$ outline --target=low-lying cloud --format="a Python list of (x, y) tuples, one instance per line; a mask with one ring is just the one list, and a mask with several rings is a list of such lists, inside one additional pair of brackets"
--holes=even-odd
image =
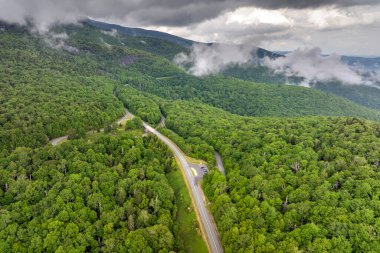
[(175, 56), (174, 61), (177, 65), (184, 67), (189, 67), (188, 72), (196, 76), (201, 76), (220, 73), (219, 72), (231, 64), (244, 64), (249, 62), (253, 60), (252, 54), (257, 48), (253, 46), (243, 45), (236, 45), (214, 44), (210, 45), (204, 44), (194, 44), (191, 49), (191, 51), (189, 54), (181, 53)]
[(197, 76), (201, 76), (217, 74), (229, 67), (233, 65), (259, 64), (267, 67), (273, 70), (277, 74), (281, 74), (290, 77), (300, 77), (301, 82), (287, 84), (300, 85), (309, 87), (319, 82), (327, 83), (332, 82), (337, 82), (347, 85), (366, 85), (380, 88), (380, 73), (375, 70), (371, 70), (350, 66), (341, 61), (341, 57), (337, 54), (327, 55), (323, 55), (321, 49), (317, 47), (302, 49), (298, 49), (282, 57), (272, 58), (266, 57), (259, 60), (256, 54), (257, 47), (247, 45), (203, 44), (194, 44), (189, 53), (181, 53), (175, 56), (174, 61), (176, 64), (186, 69), (188, 73)]
[(341, 57), (335, 54), (327, 56), (322, 55), (322, 50), (317, 47), (309, 49), (298, 49), (288, 54), (284, 57), (280, 57), (275, 59), (266, 58), (263, 60), (263, 64), (278, 73), (284, 74), (289, 77), (292, 76), (300, 77), (304, 78), (304, 85), (311, 84), (317, 82), (338, 81), (344, 84), (355, 85), (364, 84), (366, 81), (359, 72), (351, 68), (347, 65), (341, 62)]
[(79, 53), (79, 49), (75, 48), (76, 47), (70, 46), (67, 42), (67, 41), (69, 37), (66, 33), (50, 33), (44, 35), (44, 40), (46, 44), (50, 47), (54, 49), (59, 50), (61, 49), (74, 54), (78, 54)]
[(101, 30), (102, 33), (106, 35), (108, 35), (113, 37), (117, 37), (118, 32), (117, 31), (116, 29), (113, 29), (108, 31), (104, 30)]

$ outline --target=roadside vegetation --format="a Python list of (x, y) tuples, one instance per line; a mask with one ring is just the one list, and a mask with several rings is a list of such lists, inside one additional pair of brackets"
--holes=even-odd
[(193, 208), (190, 196), (182, 175), (180, 170), (176, 169), (167, 174), (168, 181), (174, 191), (175, 197), (175, 202), (177, 206), (177, 212), (176, 217), (174, 220), (175, 224), (174, 229), (177, 235), (177, 242), (183, 252), (193, 252), (206, 253), (208, 252), (207, 247), (202, 237), (201, 233), (195, 212)]

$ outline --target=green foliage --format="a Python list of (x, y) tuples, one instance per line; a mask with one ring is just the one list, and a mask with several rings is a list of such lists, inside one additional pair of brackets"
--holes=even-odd
[(226, 252), (292, 252), (302, 251), (321, 252), (376, 252), (380, 246), (378, 228), (380, 220), (379, 206), (380, 168), (380, 124), (352, 118), (332, 118), (320, 117), (298, 118), (255, 118), (236, 116), (211, 107), (195, 103), (175, 102), (164, 107), (167, 127), (185, 138), (200, 138), (214, 147), (222, 155), (227, 174), (226, 178), (216, 170), (212, 170), (204, 179), (203, 188), (211, 203), (211, 210), (215, 217), (224, 247)]
[[(240, 115), (263, 116), (337, 115), (354, 116), (372, 119), (380, 119), (379, 112), (365, 108), (338, 97), (306, 88), (260, 84), (222, 77), (197, 78), (187, 74), (161, 55), (169, 56), (170, 43), (157, 44), (155, 39), (145, 40), (146, 44), (141, 43), (141, 39), (119, 34), (115, 38), (87, 25), (79, 26), (70, 25), (56, 27), (53, 31), (57, 33), (67, 33), (69, 38), (64, 43), (77, 50), (73, 54), (62, 49), (55, 49), (48, 46), (50, 37), (36, 36), (21, 28), (7, 26), (7, 31), (2, 33), (0, 40), (0, 70), (2, 74), (0, 80), (0, 150), (12, 150), (19, 146), (36, 147), (46, 144), (49, 139), (68, 134), (78, 137), (88, 130), (102, 128), (123, 114), (122, 104), (114, 97), (114, 86), (117, 86), (116, 95), (135, 113), (150, 123), (158, 123), (161, 117), (159, 107), (162, 103), (156, 99), (151, 102), (137, 102), (142, 96), (152, 98), (147, 94), (142, 94), (129, 88), (125, 92), (132, 92), (134, 100), (128, 102), (119, 91), (121, 83), (155, 94), (167, 99), (186, 99), (206, 103)], [(180, 49), (175, 47), (176, 52)]]
[[(79, 50), (73, 53), (48, 47), (46, 38), (31, 34), (22, 28), (8, 28), (0, 37), (0, 165), (0, 252), (84, 252), (88, 251), (123, 252), (165, 252), (189, 249), (189, 245), (182, 245), (183, 228), (176, 227), (172, 223), (189, 224), (189, 216), (183, 213), (183, 206), (177, 206), (178, 196), (169, 185), (165, 175), (173, 170), (173, 157), (158, 139), (135, 137), (136, 131), (127, 132), (124, 137), (108, 137), (101, 134), (99, 139), (70, 141), (56, 148), (50, 147), (32, 149), (46, 144), (48, 139), (68, 134), (70, 138), (81, 138), (90, 130), (105, 127), (105, 133), (112, 129), (111, 124), (124, 113), (124, 106), (142, 119), (156, 125), (164, 114), (167, 118), (167, 127), (174, 131), (160, 130), (176, 142), (187, 153), (212, 163), (214, 148), (222, 155), (227, 174), (226, 178), (214, 169), (204, 178), (203, 186), (220, 231), (226, 252), (295, 252), (300, 251), (323, 252), (376, 252), (379, 248), (379, 187), (380, 127), (378, 123), (363, 121), (356, 118), (254, 118), (237, 116), (202, 104), (209, 104), (236, 114), (254, 116), (301, 116), (305, 115), (350, 116), (379, 120), (379, 111), (368, 109), (341, 98), (307, 88), (261, 84), (217, 76), (198, 78), (187, 74), (169, 61), (177, 47), (170, 51), (171, 44), (148, 39), (134, 38), (123, 35), (111, 36), (85, 25), (56, 27), (55, 33), (69, 33), (68, 45)], [(141, 121), (137, 118), (127, 123), (126, 129), (141, 128)], [(169, 103), (161, 98), (188, 100)]]
[(118, 87), (116, 90), (116, 95), (132, 113), (136, 114), (144, 120), (151, 124), (158, 124), (161, 119), (161, 113), (159, 105), (153, 100), (151, 95), (142, 93), (135, 89), (130, 87)]
[(5, 149), (11, 150), (19, 146), (36, 147), (46, 144), (48, 139), (64, 135), (70, 132), (82, 133), (87, 130), (101, 128), (105, 124), (111, 122), (123, 114), (123, 106), (112, 94), (114, 85), (108, 78), (95, 74), (97, 70), (97, 64), (84, 56), (72, 55), (44, 47), (43, 41), (25, 33), (7, 32), (0, 37), (0, 83), (0, 150)]
[[(364, 85), (345, 85), (335, 81), (331, 81), (329, 82), (320, 82), (311, 86), (313, 88), (332, 94), (346, 98), (354, 102), (367, 107), (380, 110), (380, 89)], [(222, 72), (222, 75), (228, 77), (233, 77), (248, 81), (263, 83), (267, 83), (276, 85), (277, 84), (283, 85), (287, 83), (299, 84), (305, 81), (300, 77), (288, 77), (283, 74), (279, 74), (264, 66), (259, 66), (251, 64), (245, 65), (236, 65), (230, 66)]]
[(40, 149), (18, 148), (8, 156), (0, 158), (0, 227), (0, 246), (8, 252), (29, 252), (33, 251), (62, 252), (74, 251), (79, 252), (160, 252), (168, 252), (176, 249), (172, 217), (176, 215), (175, 195), (165, 176), (165, 172), (171, 171), (174, 165), (170, 153), (165, 145), (152, 136), (145, 138), (128, 136), (112, 137), (102, 135), (89, 144), (84, 140), (68, 142), (55, 148), (50, 146)]
[(199, 78), (179, 73), (171, 77), (160, 78), (144, 77), (128, 79), (128, 83), (141, 90), (169, 99), (181, 99), (192, 100), (201, 103), (205, 103), (220, 108), (233, 113), (245, 116), (302, 116), (306, 115), (313, 116), (319, 115), (326, 116), (353, 116), (376, 120), (380, 120), (380, 112), (357, 104), (343, 98), (313, 89), (296, 86), (263, 84), (244, 81), (237, 79), (215, 76)]
[(135, 116), (132, 120), (128, 120), (125, 125), (125, 130), (138, 130), (138, 129), (142, 130), (143, 128), (143, 123), (141, 119), (142, 118), (136, 117)]
[(314, 87), (317, 89), (334, 94), (345, 97), (359, 104), (372, 108), (380, 110), (380, 89), (378, 88), (366, 86), (348, 85), (343, 85), (336, 83), (329, 83), (325, 84), (319, 83)]
[(174, 221), (174, 229), (177, 235), (177, 243), (182, 251), (179, 252), (191, 252), (204, 253), (208, 252), (207, 247), (205, 243), (202, 238), (197, 219), (195, 212), (192, 205), (192, 201), (182, 175), (181, 171), (178, 169), (170, 172), (167, 175), (168, 180), (174, 191), (176, 201), (177, 209), (176, 218)]
[(190, 137), (185, 139), (169, 129), (165, 128), (161, 128), (163, 129), (159, 129), (160, 132), (171, 140), (186, 154), (191, 157), (197, 158), (206, 161), (210, 161), (210, 164), (214, 165), (214, 148), (211, 146), (205, 141), (197, 137)]

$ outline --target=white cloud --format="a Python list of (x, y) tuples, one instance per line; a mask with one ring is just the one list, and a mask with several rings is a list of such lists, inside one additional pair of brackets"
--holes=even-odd
[(175, 63), (181, 66), (191, 65), (188, 71), (190, 73), (197, 76), (201, 76), (213, 74), (217, 73), (230, 64), (243, 64), (248, 62), (253, 59), (251, 54), (256, 48), (252, 46), (240, 46), (234, 45), (216, 44), (212, 45), (198, 44), (194, 44), (189, 55), (182, 53), (178, 54), (174, 59)]
[(113, 36), (111, 37), (116, 37), (118, 33), (116, 29), (113, 29), (109, 31), (102, 30), (101, 32), (106, 35)]
[(305, 78), (305, 83), (313, 83), (317, 81), (339, 81), (346, 84), (355, 85), (359, 85), (365, 82), (360, 74), (341, 62), (340, 58), (341, 57), (335, 54), (327, 56), (323, 56), (320, 48), (300, 49), (290, 53), (284, 57), (274, 59), (264, 58), (264, 64), (278, 73), (282, 73), (288, 76), (296, 76)]
[(49, 33), (44, 35), (44, 39), (46, 44), (50, 47), (54, 49), (60, 50), (61, 49), (71, 53), (77, 54), (79, 53), (79, 49), (75, 48), (76, 47), (71, 46), (67, 43), (67, 39), (70, 37), (65, 33)]
[(368, 7), (353, 7), (345, 9), (329, 8), (324, 8), (309, 10), (307, 12), (307, 21), (304, 26), (315, 27), (322, 29), (333, 29), (351, 26), (356, 25), (367, 25), (375, 23), (380, 21), (380, 10), (376, 9), (369, 10)]
[(226, 18), (226, 25), (248, 25), (269, 24), (278, 25), (293, 26), (293, 20), (286, 17), (282, 11), (278, 10), (268, 10), (252, 7), (243, 7), (245, 8), (240, 8), (225, 14)]

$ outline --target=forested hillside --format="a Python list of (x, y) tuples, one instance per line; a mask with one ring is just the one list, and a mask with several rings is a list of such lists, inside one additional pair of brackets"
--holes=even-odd
[(179, 74), (171, 77), (154, 78), (140, 77), (127, 79), (127, 83), (141, 90), (155, 94), (165, 98), (176, 99), (196, 100), (228, 111), (236, 114), (250, 116), (311, 116), (315, 115), (334, 116), (354, 116), (376, 120), (380, 120), (380, 111), (367, 108), (343, 98), (313, 89), (295, 86), (263, 84), (248, 82), (237, 79), (225, 78), (215, 76), (204, 78), (198, 78), (183, 74)]
[(343, 85), (335, 83), (328, 83), (326, 84), (320, 83), (314, 86), (316, 89), (320, 90), (341, 96), (345, 97), (359, 104), (361, 104), (374, 109), (380, 110), (380, 88), (373, 87), (367, 86), (355, 86)]
[[(361, 105), (379, 110), (380, 108), (380, 90), (378, 87), (363, 85), (351, 85), (343, 84), (335, 81), (320, 82), (310, 85), (312, 89), (320, 90), (332, 94), (343, 97)], [(264, 66), (260, 66), (253, 64), (241, 65), (243, 66), (235, 65), (231, 66), (222, 71), (222, 75), (228, 77), (232, 77), (253, 82), (266, 83), (277, 85), (278, 84), (283, 85), (288, 83), (293, 84), (300, 84), (303, 80), (299, 77), (288, 77), (282, 74), (276, 73), (270, 69)]]
[(123, 105), (112, 95), (114, 84), (109, 78), (97, 74), (100, 70), (99, 64), (87, 57), (71, 54), (48, 48), (44, 45), (42, 40), (29, 35), (25, 31), (16, 29), (0, 36), (0, 69), (1, 73), (0, 82), (0, 149), (13, 149), (18, 146), (37, 147), (46, 144), (49, 138), (61, 136), (70, 130), (81, 133), (91, 129), (101, 128), (106, 124), (113, 121), (123, 114)]
[(150, 124), (155, 125), (159, 123), (162, 117), (160, 108), (160, 104), (165, 103), (166, 101), (156, 96), (141, 92), (133, 88), (129, 87), (117, 87), (115, 91), (116, 96), (122, 101), (125, 107), (133, 113), (137, 115)]
[[(195, 100), (215, 106), (240, 115), (261, 116), (292, 116), (311, 115), (354, 116), (378, 120), (380, 111), (371, 110), (341, 98), (321, 92), (300, 87), (279, 86), (246, 82), (236, 79), (217, 77), (196, 78), (175, 66), (169, 59), (182, 50), (178, 45), (152, 38), (143, 38), (105, 32), (88, 25), (76, 26), (72, 25), (56, 27), (49, 35), (39, 35), (31, 33), (25, 28), (2, 24), (4, 30), (0, 38), (0, 69), (2, 73), (0, 80), (0, 149), (11, 150), (19, 146), (36, 147), (46, 144), (49, 139), (70, 133), (77, 136), (83, 136), (87, 130), (102, 128), (123, 114), (123, 106), (113, 94), (115, 85), (124, 84), (158, 95), (166, 99), (180, 99)], [(149, 122), (158, 121), (150, 118)]]
[[(76, 26), (58, 27), (51, 34), (40, 36), (31, 33), (25, 28), (3, 24), (7, 30), (0, 35), (0, 69), (2, 73), (0, 77), (0, 150), (11, 150), (19, 146), (36, 147), (46, 144), (49, 139), (70, 133), (82, 137), (88, 130), (101, 128), (113, 122), (124, 113), (123, 104), (113, 95), (115, 84), (124, 83), (127, 72), (144, 72), (170, 62), (164, 58), (134, 49), (138, 46), (125, 47), (125, 43), (131, 44), (128, 37), (117, 38), (90, 27), (80, 27)], [(164, 46), (155, 44), (153, 48), (149, 44), (145, 47), (156, 51), (160, 48), (168, 53), (167, 42)], [(175, 67), (167, 68), (168, 74), (163, 69), (162, 74), (171, 75), (179, 70)], [(148, 66), (144, 69), (138, 60)], [(106, 41), (114, 44), (111, 48)], [(129, 66), (135, 63), (134, 68)]]
[(167, 117), (166, 125), (186, 139), (189, 145), (194, 146), (193, 139), (198, 138), (206, 142), (221, 153), (227, 173), (226, 177), (215, 170), (205, 177), (203, 186), (206, 194), (211, 202), (211, 209), (216, 219), (226, 252), (377, 252), (380, 246), (379, 229), (380, 215), (379, 211), (380, 124), (360, 120), (356, 118), (328, 118), (324, 117), (294, 118), (255, 118), (235, 116), (217, 109), (194, 103), (177, 102), (164, 106)]
[[(162, 143), (152, 136), (141, 138), (141, 130), (117, 137), (101, 136), (94, 138), (90, 143), (86, 140), (71, 141), (56, 148), (51, 146), (39, 149), (19, 148), (7, 156), (0, 158), (0, 227), (0, 252), (166, 252), (183, 250), (183, 244), (177, 244), (185, 238), (178, 238), (178, 228), (176, 216), (179, 199), (175, 199), (174, 192), (165, 175), (175, 169), (172, 155)], [(178, 183), (184, 184), (181, 179)], [(192, 230), (188, 226), (187, 231)]]

